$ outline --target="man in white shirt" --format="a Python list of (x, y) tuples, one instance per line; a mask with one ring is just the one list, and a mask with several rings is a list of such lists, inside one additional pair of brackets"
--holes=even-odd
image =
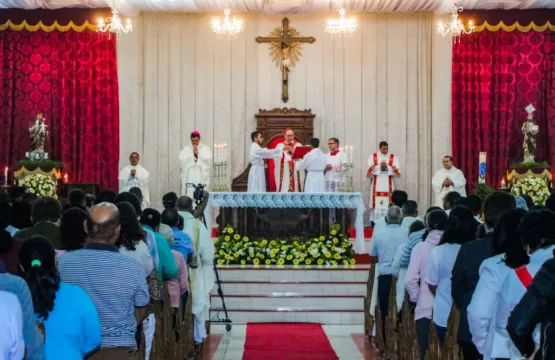
[(136, 187), (140, 188), (143, 196), (143, 205), (145, 208), (150, 206), (150, 202), (148, 185), (149, 179), (149, 172), (141, 165), (139, 165), (140, 157), (137, 152), (132, 152), (129, 159), (130, 164), (123, 168), (120, 172), (118, 179), (120, 182), (120, 192), (128, 192), (132, 187)]
[(379, 145), (380, 151), (371, 155), (368, 160), (368, 167), (367, 176), (371, 181), (371, 196), (369, 206), (372, 210), (371, 215), (371, 220), (375, 221), (384, 216), (391, 202), (391, 196), (394, 189), (393, 180), (393, 176), (400, 176), (399, 165), (399, 159), (393, 154), (389, 154), (388, 142), (381, 141)]
[(307, 154), (306, 154), (302, 160), (296, 162), (295, 167), (296, 171), (306, 170), (307, 174), (304, 188), (304, 192), (311, 193), (316, 193), (325, 192), (325, 183), (324, 170), (326, 169), (327, 159), (326, 155), (319, 149), (319, 138), (311, 138), (311, 144), (312, 150)]
[(327, 161), (325, 173), (325, 180), (326, 192), (338, 192), (342, 180), (343, 170), (343, 164), (347, 162), (346, 154), (339, 149), (339, 140), (336, 138), (330, 138), (328, 141), (328, 147), (330, 151), (328, 154), (326, 154)]
[(453, 158), (448, 155), (443, 157), (443, 168), (437, 171), (432, 180), (432, 186), (436, 196), (435, 205), (441, 207), (443, 204), (444, 198), (446, 194), (453, 191), (459, 193), (462, 197), (466, 197), (465, 184), (466, 186), (466, 180), (462, 171), (453, 166)]
[(181, 194), (193, 198), (194, 188), (187, 188), (186, 184), (189, 183), (206, 185), (206, 189), (209, 189), (210, 181), (210, 174), (212, 163), (212, 153), (208, 146), (201, 143), (201, 137), (199, 132), (195, 130), (190, 135), (191, 145), (186, 145), (180, 153), (179, 157), (181, 164), (181, 180), (182, 184), (181, 189)]
[(276, 158), (286, 151), (290, 151), (291, 147), (286, 146), (282, 149), (272, 149), (262, 148), (261, 146), (264, 141), (263, 133), (256, 131), (251, 133), (251, 138), (252, 142), (249, 154), (249, 161), (251, 165), (248, 177), (248, 185), (247, 192), (267, 192), (266, 183), (265, 164), (263, 159)]
[(23, 319), (21, 306), (17, 296), (11, 293), (3, 291), (0, 291), (0, 333), (3, 336), (0, 336), (0, 359), (23, 359), (25, 355), (25, 344), (23, 336)]

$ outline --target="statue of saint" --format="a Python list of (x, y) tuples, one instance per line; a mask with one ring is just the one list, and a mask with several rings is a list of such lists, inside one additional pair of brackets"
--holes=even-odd
[(524, 153), (524, 157), (523, 162), (535, 162), (536, 140), (536, 136), (539, 131), (539, 126), (533, 123), (533, 114), (536, 109), (531, 103), (525, 109), (528, 114), (526, 122), (522, 126), (522, 130), (524, 137), (523, 145)]
[(37, 114), (34, 125), (31, 127), (29, 129), (31, 140), (31, 152), (38, 153), (44, 153), (44, 147), (48, 134), (47, 125), (45, 124), (45, 120), (42, 114)]

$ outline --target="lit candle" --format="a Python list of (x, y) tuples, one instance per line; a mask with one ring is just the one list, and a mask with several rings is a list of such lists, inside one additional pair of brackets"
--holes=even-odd
[(68, 175), (69, 174), (65, 173), (63, 179), (64, 177), (64, 183), (68, 183)]
[(505, 182), (504, 177), (501, 181), (501, 188), (505, 188)]
[(222, 161), (226, 162), (227, 160), (227, 143), (224, 143), (224, 160)]
[(218, 161), (217, 155), (218, 153), (218, 145), (216, 142), (214, 145), (214, 162), (217, 163)]
[(8, 171), (9, 169), (6, 165), (4, 173), (4, 177), (6, 184), (8, 181)]

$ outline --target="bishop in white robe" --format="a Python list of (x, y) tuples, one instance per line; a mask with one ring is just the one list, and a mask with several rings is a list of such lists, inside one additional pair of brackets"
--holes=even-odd
[(282, 152), (281, 155), (274, 158), (274, 172), (276, 188), (276, 192), (281, 192), (285, 193), (290, 192), (300, 192), (302, 188), (301, 185), (301, 176), (299, 172), (295, 170), (295, 164), (292, 156), (295, 149), (299, 144), (294, 138), (294, 133), (292, 129), (287, 129), (284, 136), (285, 138), (284, 142), (278, 144), (276, 148)]
[(466, 180), (461, 170), (453, 166), (453, 160), (451, 156), (445, 156), (443, 159), (443, 168), (436, 172), (432, 179), (432, 186), (436, 197), (435, 202), (436, 206), (443, 207), (443, 199), (447, 193), (454, 191), (458, 193), (463, 197), (466, 197), (466, 189), (465, 191)]
[(326, 154), (327, 162), (325, 173), (325, 192), (338, 192), (342, 179), (344, 169), (343, 164), (347, 163), (347, 158), (345, 153), (338, 149), (339, 144), (339, 140), (336, 138), (330, 138), (328, 141), (328, 145), (330, 152)]
[(247, 192), (267, 192), (266, 183), (265, 164), (263, 159), (276, 158), (282, 154), (282, 150), (278, 149), (279, 148), (273, 149), (262, 148), (261, 145), (264, 140), (264, 138), (261, 132), (256, 131), (251, 134), (252, 143), (249, 154), (249, 161), (251, 165), (248, 177), (248, 185)]
[(371, 219), (375, 221), (382, 217), (384, 217), (391, 202), (392, 193), (394, 189), (393, 176), (400, 176), (399, 165), (399, 159), (393, 154), (390, 155), (387, 142), (383, 141), (380, 144), (380, 151), (370, 156), (368, 160), (368, 164), (369, 168), (367, 172), (367, 176), (371, 181), (371, 187), (369, 208), (372, 210), (371, 215)]
[(130, 164), (123, 168), (120, 172), (118, 177), (119, 183), (119, 188), (120, 192), (126, 192), (133, 187), (139, 187), (143, 195), (143, 202), (142, 206), (146, 208), (150, 206), (150, 202), (148, 185), (149, 179), (149, 172), (141, 165), (139, 165), (140, 157), (136, 151), (130, 154)]
[(192, 214), (192, 206), (193, 202), (191, 199), (190, 204), (189, 211), (179, 211), (179, 213), (184, 219), (184, 226), (183, 231), (190, 236), (193, 244), (194, 254), (197, 258), (197, 269), (189, 268), (190, 284), (190, 289), (192, 296), (192, 312), (194, 316), (194, 340), (196, 344), (200, 344), (207, 337), (205, 321), (209, 320), (210, 302), (210, 295), (215, 285), (214, 262), (215, 253), (213, 241), (208, 230), (200, 220), (195, 218)]
[(325, 154), (318, 148), (319, 144), (319, 139), (315, 138), (311, 138), (311, 144), (312, 150), (307, 154), (306, 154), (302, 160), (296, 162), (295, 167), (297, 171), (306, 170), (307, 174), (304, 186), (304, 192), (309, 193), (318, 193), (325, 192), (325, 179), (324, 172), (326, 168), (327, 158)]
[(200, 142), (200, 133), (194, 130), (191, 134), (191, 144), (185, 146), (178, 156), (181, 164), (181, 194), (193, 198), (194, 188), (187, 188), (186, 183), (201, 184), (206, 185), (206, 189), (209, 189), (210, 181), (210, 172), (212, 164), (212, 153), (209, 147)]

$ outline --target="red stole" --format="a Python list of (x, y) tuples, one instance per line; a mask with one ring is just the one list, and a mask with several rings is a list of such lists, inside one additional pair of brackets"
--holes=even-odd
[[(294, 175), (295, 164), (293, 159), (292, 159), (286, 163), (289, 169), (289, 179), (288, 192), (295, 192), (295, 188)], [(280, 164), (280, 175), (279, 184), (277, 192), (281, 192), (282, 188), (284, 172), (285, 160), (285, 154), (283, 153), (281, 157)], [(297, 175), (298, 189), (301, 190), (300, 181), (300, 177), (298, 173)], [(299, 142), (295, 141), (293, 143), (293, 147), (292, 152), (294, 149)], [(284, 146), (288, 143), (284, 142), (282, 143)]]

